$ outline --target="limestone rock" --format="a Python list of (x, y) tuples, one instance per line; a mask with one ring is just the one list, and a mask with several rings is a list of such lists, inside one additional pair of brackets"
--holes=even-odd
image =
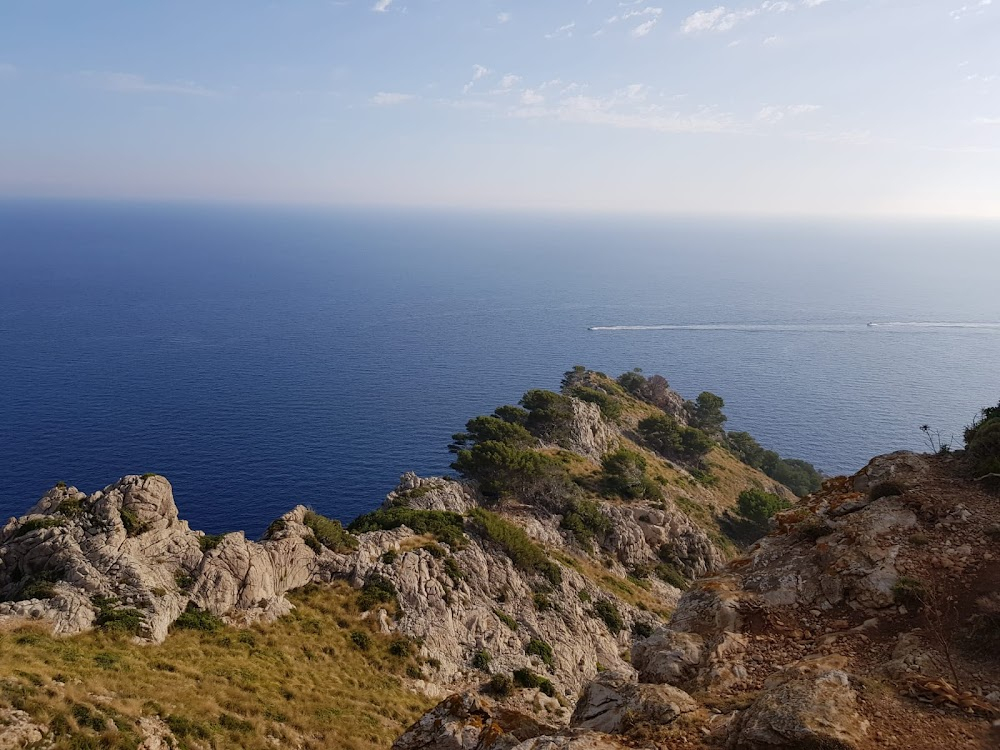
[(649, 637), (635, 643), (632, 650), (632, 664), (638, 671), (641, 682), (660, 683), (677, 686), (692, 680), (701, 664), (705, 648), (704, 638), (696, 633), (680, 632), (667, 628), (662, 628)]
[(569, 450), (597, 461), (611, 448), (616, 438), (616, 432), (601, 416), (600, 409), (596, 404), (571, 398), (572, 415), (568, 428), (568, 436), (563, 442), (561, 446)]
[(858, 711), (857, 698), (846, 673), (838, 670), (828, 670), (782, 682), (762, 693), (735, 723), (728, 746), (733, 750), (770, 750), (779, 748), (829, 750), (854, 750), (863, 744), (868, 728), (868, 722)]
[(587, 686), (578, 702), (571, 719), (571, 726), (606, 733), (621, 733), (638, 724), (668, 724), (684, 713), (692, 712), (698, 707), (688, 694), (683, 691), (668, 685), (637, 684), (629, 675), (612, 672), (605, 672)]
[(46, 747), (51, 746), (51, 740), (48, 740), (49, 730), (48, 726), (33, 721), (28, 713), (20, 710), (9, 708), (0, 708), (0, 750), (18, 750), (29, 747)]
[(570, 730), (558, 735), (549, 735), (537, 737), (526, 741), (515, 746), (514, 750), (624, 750), (626, 746), (610, 736), (602, 733), (585, 730)]
[(524, 740), (552, 731), (553, 727), (540, 724), (527, 715), (502, 708), (490, 699), (470, 693), (451, 695), (425, 714), (392, 745), (393, 750), (509, 750)]

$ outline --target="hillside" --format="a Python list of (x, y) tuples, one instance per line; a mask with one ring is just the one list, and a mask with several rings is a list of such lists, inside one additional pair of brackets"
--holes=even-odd
[(539, 731), (559, 731), (569, 724), (578, 693), (602, 673), (628, 672), (633, 647), (663, 627), (690, 581), (718, 569), (739, 552), (739, 541), (761, 530), (760, 518), (746, 512), (739, 495), (751, 489), (777, 509), (795, 498), (785, 487), (736, 456), (716, 396), (686, 403), (661, 380), (632, 373), (616, 380), (578, 368), (565, 378), (563, 392), (530, 391), (520, 404), (471, 421), (453, 445), (459, 479), (406, 476), (379, 509), (345, 528), (299, 505), (275, 521), (258, 543), (234, 533), (208, 537), (180, 520), (167, 479), (155, 475), (129, 476), (90, 496), (61, 484), (0, 531), (1, 657), (8, 667), (3, 685), (5, 736), (35, 737), (44, 747), (156, 747), (154, 736), (181, 747), (384, 747), (434, 701), (454, 692), (486, 689)]

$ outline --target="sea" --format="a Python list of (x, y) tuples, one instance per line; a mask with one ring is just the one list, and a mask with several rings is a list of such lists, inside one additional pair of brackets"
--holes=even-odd
[(171, 481), (181, 516), (210, 533), (243, 529), (256, 538), (272, 520), (299, 502), (345, 522), (378, 506), (403, 472), (449, 473), (447, 444), (468, 419), (517, 400), (531, 387), (557, 389), (563, 372), (578, 364), (614, 375), (637, 367), (663, 376), (688, 399), (707, 389), (724, 397), (729, 429), (750, 431), (767, 448), (812, 462), (828, 475), (855, 471), (880, 452), (925, 448), (924, 424), (953, 446), (981, 407), (1000, 401), (1000, 223), (679, 218), (59, 201), (0, 201), (0, 516), (19, 516), (59, 480), (91, 493), (130, 473), (160, 472)]

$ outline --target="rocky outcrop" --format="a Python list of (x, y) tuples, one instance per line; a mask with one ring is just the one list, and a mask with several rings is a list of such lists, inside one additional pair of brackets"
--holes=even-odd
[(596, 404), (570, 398), (572, 414), (565, 431), (567, 436), (562, 442), (564, 448), (597, 461), (612, 447), (617, 437), (617, 432), (601, 417), (600, 408)]
[(611, 734), (622, 733), (639, 724), (667, 725), (683, 714), (693, 712), (698, 706), (685, 691), (663, 684), (636, 683), (634, 675), (611, 672), (605, 672), (587, 686), (578, 702), (571, 719), (571, 726)]

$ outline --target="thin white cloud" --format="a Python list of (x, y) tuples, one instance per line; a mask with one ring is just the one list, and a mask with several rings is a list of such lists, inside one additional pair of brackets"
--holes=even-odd
[(978, 117), (973, 120), (973, 123), (977, 125), (1000, 126), (1000, 116), (996, 117)]
[(500, 88), (504, 90), (508, 90), (512, 88), (520, 82), (521, 78), (520, 76), (512, 74), (508, 74), (503, 76), (500, 82)]
[(992, 0), (978, 0), (978, 2), (969, 3), (953, 10), (948, 14), (952, 19), (957, 21), (970, 16), (980, 15), (986, 12), (987, 8), (992, 5)]
[(532, 89), (526, 89), (522, 94), (520, 101), (522, 105), (533, 107), (544, 103), (545, 97)]
[(751, 7), (730, 10), (725, 6), (719, 6), (710, 10), (700, 10), (690, 15), (683, 20), (680, 31), (685, 34), (695, 34), (711, 32), (726, 32), (747, 20), (765, 13), (784, 13), (796, 9), (793, 4), (785, 0), (766, 0), (759, 5)]
[(402, 104), (416, 99), (416, 95), (397, 92), (379, 92), (369, 99), (370, 104), (378, 106), (390, 106)]
[(393, 0), (377, 0), (373, 6), (371, 11), (375, 12), (383, 13), (387, 12), (392, 4)]
[(474, 87), (476, 82), (491, 74), (492, 71), (488, 68), (479, 64), (475, 64), (473, 67), (473, 72), (471, 80), (463, 86), (463, 94), (469, 93)]
[(784, 120), (788, 117), (793, 117), (818, 111), (822, 107), (814, 104), (795, 104), (783, 106), (766, 105), (760, 109), (756, 116), (757, 121), (768, 124), (775, 124)]
[(510, 22), (513, 16), (508, 12), (501, 12), (497, 14), (496, 19), (498, 23), (503, 24)]
[(657, 23), (657, 19), (653, 18), (640, 24), (631, 30), (631, 36), (635, 38), (640, 38), (649, 34)]
[(213, 96), (215, 92), (196, 83), (187, 81), (175, 82), (155, 82), (147, 80), (144, 76), (129, 73), (113, 72), (82, 71), (80, 77), (91, 84), (109, 91), (132, 94), (166, 94), (196, 96)]
[(545, 35), (545, 39), (551, 39), (563, 37), (571, 37), (576, 26), (575, 20), (561, 26), (554, 31)]

